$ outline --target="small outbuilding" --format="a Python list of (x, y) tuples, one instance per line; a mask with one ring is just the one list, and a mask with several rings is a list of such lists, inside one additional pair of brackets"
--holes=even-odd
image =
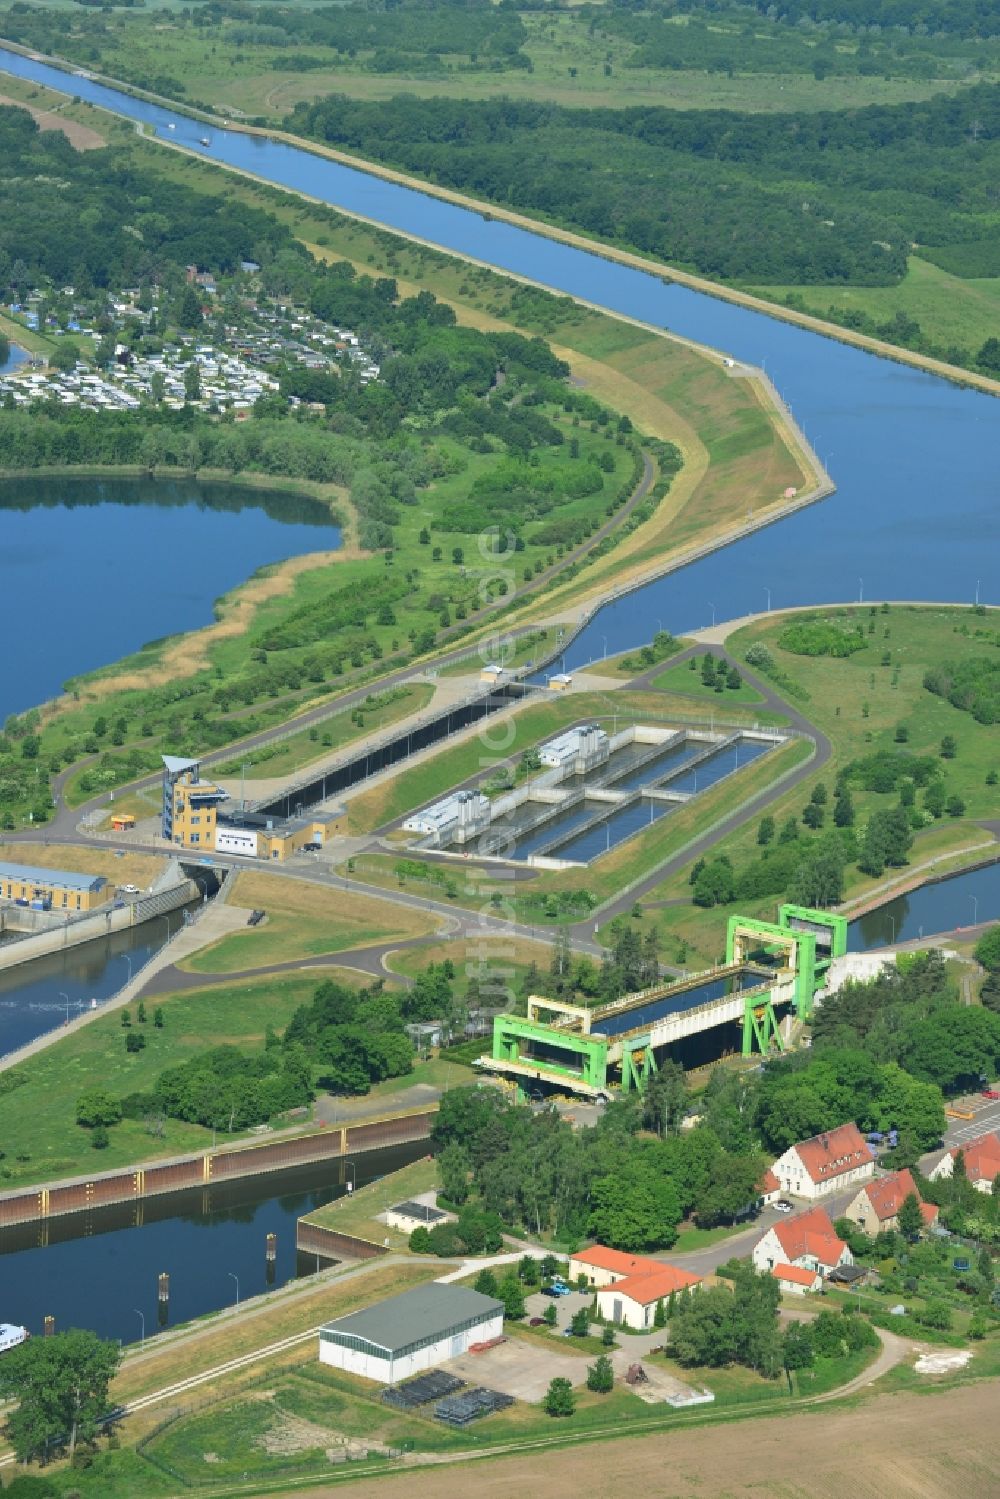
[(822, 1277), (818, 1271), (795, 1265), (779, 1263), (774, 1265), (770, 1273), (777, 1280), (782, 1294), (801, 1294), (813, 1293), (822, 1289)]
[(469, 1352), (471, 1345), (490, 1341), (502, 1335), (503, 1303), (466, 1287), (430, 1282), (329, 1323), (320, 1329), (319, 1356), (322, 1363), (386, 1384), (392, 1384)]

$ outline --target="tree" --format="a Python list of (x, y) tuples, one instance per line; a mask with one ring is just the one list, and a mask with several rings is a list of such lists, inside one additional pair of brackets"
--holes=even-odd
[(654, 1319), (653, 1324), (654, 1328), (664, 1328), (667, 1324), (667, 1314), (665, 1305), (662, 1297), (658, 1299), (654, 1312)]
[(552, 1379), (543, 1402), (543, 1407), (547, 1414), (554, 1417), (569, 1417), (575, 1412), (575, 1398), (572, 1385), (568, 1379), (558, 1377)]
[(942, 737), (940, 744), (940, 754), (943, 759), (954, 759), (957, 754), (957, 742), (954, 736), (950, 734), (947, 734)]
[(549, 1328), (553, 1328), (557, 1325), (558, 1316), (555, 1304), (551, 1302), (546, 1307), (543, 1315), (543, 1319)]
[(765, 846), (772, 842), (775, 835), (775, 822), (773, 816), (767, 815), (761, 819), (758, 826), (757, 835), (757, 843), (761, 846)]
[(900, 1206), (897, 1217), (899, 1231), (907, 1240), (914, 1242), (918, 1239), (924, 1226), (924, 1222), (920, 1207), (920, 1203), (915, 1193), (909, 1193)]
[(835, 795), (833, 814), (833, 820), (836, 827), (849, 827), (853, 825), (855, 816), (853, 802), (849, 790), (844, 785), (838, 785)]
[(474, 1288), (478, 1293), (497, 1299), (499, 1292), (498, 1283), (494, 1272), (488, 1268), (484, 1268), (478, 1274), (474, 1282)]
[(438, 1166), (440, 1174), (442, 1195), (451, 1203), (462, 1205), (467, 1200), (469, 1192), (469, 1175), (471, 1168), (471, 1162), (467, 1151), (456, 1142), (451, 1142), (438, 1154)]
[(668, 1059), (663, 1062), (658, 1071), (649, 1078), (641, 1105), (642, 1124), (664, 1137), (679, 1128), (687, 1107), (688, 1091), (683, 1066)]
[(202, 325), (203, 319), (200, 299), (194, 287), (190, 284), (185, 286), (174, 312), (175, 320), (180, 327), (188, 329), (196, 329)]
[(588, 1370), (586, 1384), (588, 1389), (596, 1393), (610, 1393), (614, 1386), (614, 1373), (611, 1361), (607, 1356), (602, 1354), (598, 1358), (594, 1365), (588, 1366)]
[(792, 1386), (790, 1376), (791, 1372), (810, 1367), (814, 1360), (813, 1348), (808, 1328), (799, 1322), (790, 1322), (786, 1327), (782, 1336), (781, 1345), (782, 1365), (789, 1377), (789, 1391)]
[(497, 1293), (504, 1306), (504, 1319), (514, 1321), (524, 1319), (526, 1311), (524, 1295), (517, 1274), (507, 1274), (499, 1283)]
[(191, 361), (185, 368), (183, 378), (184, 393), (186, 402), (195, 402), (201, 397), (201, 385), (199, 364), (195, 361)]
[(660, 1172), (648, 1151), (622, 1162), (614, 1172), (591, 1182), (590, 1198), (592, 1206), (589, 1229), (596, 1239), (613, 1247), (633, 1251), (657, 1247), (668, 1247), (676, 1240), (677, 1227), (682, 1215), (675, 1183)]
[(79, 348), (70, 341), (63, 341), (55, 348), (49, 356), (49, 363), (52, 368), (68, 373), (74, 369), (79, 359)]
[(154, 1028), (161, 1029), (164, 1027), (164, 1013), (162, 1007), (157, 1006), (154, 1010), (153, 1019)]
[(570, 1325), (573, 1335), (579, 1337), (588, 1335), (590, 1326), (590, 1308), (584, 1305), (572, 1314)]
[(977, 961), (990, 972), (1000, 972), (1000, 923), (992, 927), (980, 938), (975, 947), (974, 954)]
[(601, 1338), (602, 1346), (609, 1349), (614, 1347), (615, 1343), (615, 1334), (614, 1329), (609, 1323), (603, 1327)]
[(7, 1352), (0, 1362), (0, 1396), (18, 1401), (18, 1406), (7, 1419), (6, 1431), (19, 1461), (26, 1462), (49, 1455), (52, 1448), (67, 1450), (71, 1458), (79, 1442), (95, 1444), (99, 1431), (99, 1419), (109, 1409), (108, 1388), (121, 1360), (120, 1345), (101, 1339), (91, 1332), (75, 1329), (43, 1339), (33, 1339)]
[(104, 1089), (96, 1087), (84, 1091), (79, 1095), (76, 1105), (76, 1119), (79, 1124), (89, 1128), (112, 1125), (119, 1122), (123, 1116), (121, 1102)]

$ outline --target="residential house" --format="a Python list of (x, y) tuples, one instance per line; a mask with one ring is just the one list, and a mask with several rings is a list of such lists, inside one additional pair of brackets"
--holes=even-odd
[(914, 1195), (920, 1204), (925, 1226), (933, 1225), (938, 1215), (938, 1208), (931, 1204), (923, 1203), (909, 1170), (903, 1169), (878, 1178), (865, 1184), (845, 1210), (844, 1216), (855, 1222), (862, 1231), (872, 1238), (880, 1232), (898, 1229), (898, 1210), (909, 1195)]
[(791, 1146), (774, 1163), (772, 1169), (784, 1192), (814, 1200), (874, 1176), (874, 1160), (872, 1152), (855, 1124), (849, 1123)]
[(955, 1160), (958, 1150), (962, 1150), (967, 1178), (976, 1190), (988, 1194), (992, 1194), (995, 1181), (1000, 1172), (1000, 1131), (991, 1131), (947, 1152), (930, 1173), (930, 1179), (936, 1180), (953, 1176)]
[(570, 1256), (570, 1274), (585, 1276), (589, 1285), (596, 1289), (598, 1311), (608, 1321), (641, 1330), (653, 1327), (657, 1302), (669, 1300), (670, 1295), (699, 1284), (701, 1277), (655, 1259), (624, 1253), (598, 1244)]
[(781, 1293), (800, 1295), (816, 1292), (822, 1288), (823, 1278), (820, 1272), (797, 1266), (780, 1263), (774, 1266), (770, 1273), (778, 1282)]
[(834, 1268), (854, 1262), (848, 1246), (836, 1235), (831, 1219), (823, 1208), (816, 1207), (771, 1226), (758, 1241), (752, 1252), (753, 1265), (760, 1271), (774, 1271), (776, 1266), (791, 1266), (819, 1272), (825, 1278)]

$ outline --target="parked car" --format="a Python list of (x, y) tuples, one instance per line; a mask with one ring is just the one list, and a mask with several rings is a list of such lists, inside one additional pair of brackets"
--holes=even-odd
[(529, 1319), (528, 1325), (531, 1327), (537, 1327), (546, 1325), (545, 1319), (541, 1317), (533, 1317)]
[(321, 850), (323, 846), (321, 842), (315, 841), (311, 841), (303, 844), (303, 851), (313, 852), (317, 852)]
[(132, 895), (138, 895), (140, 891), (139, 887), (133, 883), (125, 883), (118, 886), (118, 889), (121, 894)]
[(774, 1210), (780, 1213), (789, 1213), (793, 1212), (793, 1205), (788, 1201), (784, 1199), (780, 1199), (772, 1204)]
[(994, 1100), (1000, 1100), (1000, 1087), (983, 1087), (981, 1096), (987, 1099)]
[(557, 1298), (570, 1295), (572, 1289), (563, 1282), (557, 1281), (542, 1289), (542, 1294), (548, 1296)]

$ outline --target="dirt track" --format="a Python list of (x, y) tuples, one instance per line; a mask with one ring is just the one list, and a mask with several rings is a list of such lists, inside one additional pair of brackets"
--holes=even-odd
[(105, 139), (95, 130), (74, 120), (65, 118), (59, 114), (34, 107), (21, 101), (0, 94), (0, 105), (19, 108), (30, 113), (36, 122), (40, 130), (58, 130), (65, 134), (75, 148), (81, 151), (102, 148), (106, 143)]
[(411, 1467), (391, 1477), (301, 1491), (313, 1499), (396, 1499), (436, 1499), (475, 1492), (477, 1499), (509, 1499), (513, 1495), (540, 1495), (547, 1499), (661, 1499), (986, 1499), (1000, 1492), (1000, 1448), (995, 1439), (1000, 1396), (996, 1381), (930, 1395), (904, 1394), (874, 1399), (859, 1409), (814, 1412), (705, 1428), (480, 1463), (473, 1467)]

